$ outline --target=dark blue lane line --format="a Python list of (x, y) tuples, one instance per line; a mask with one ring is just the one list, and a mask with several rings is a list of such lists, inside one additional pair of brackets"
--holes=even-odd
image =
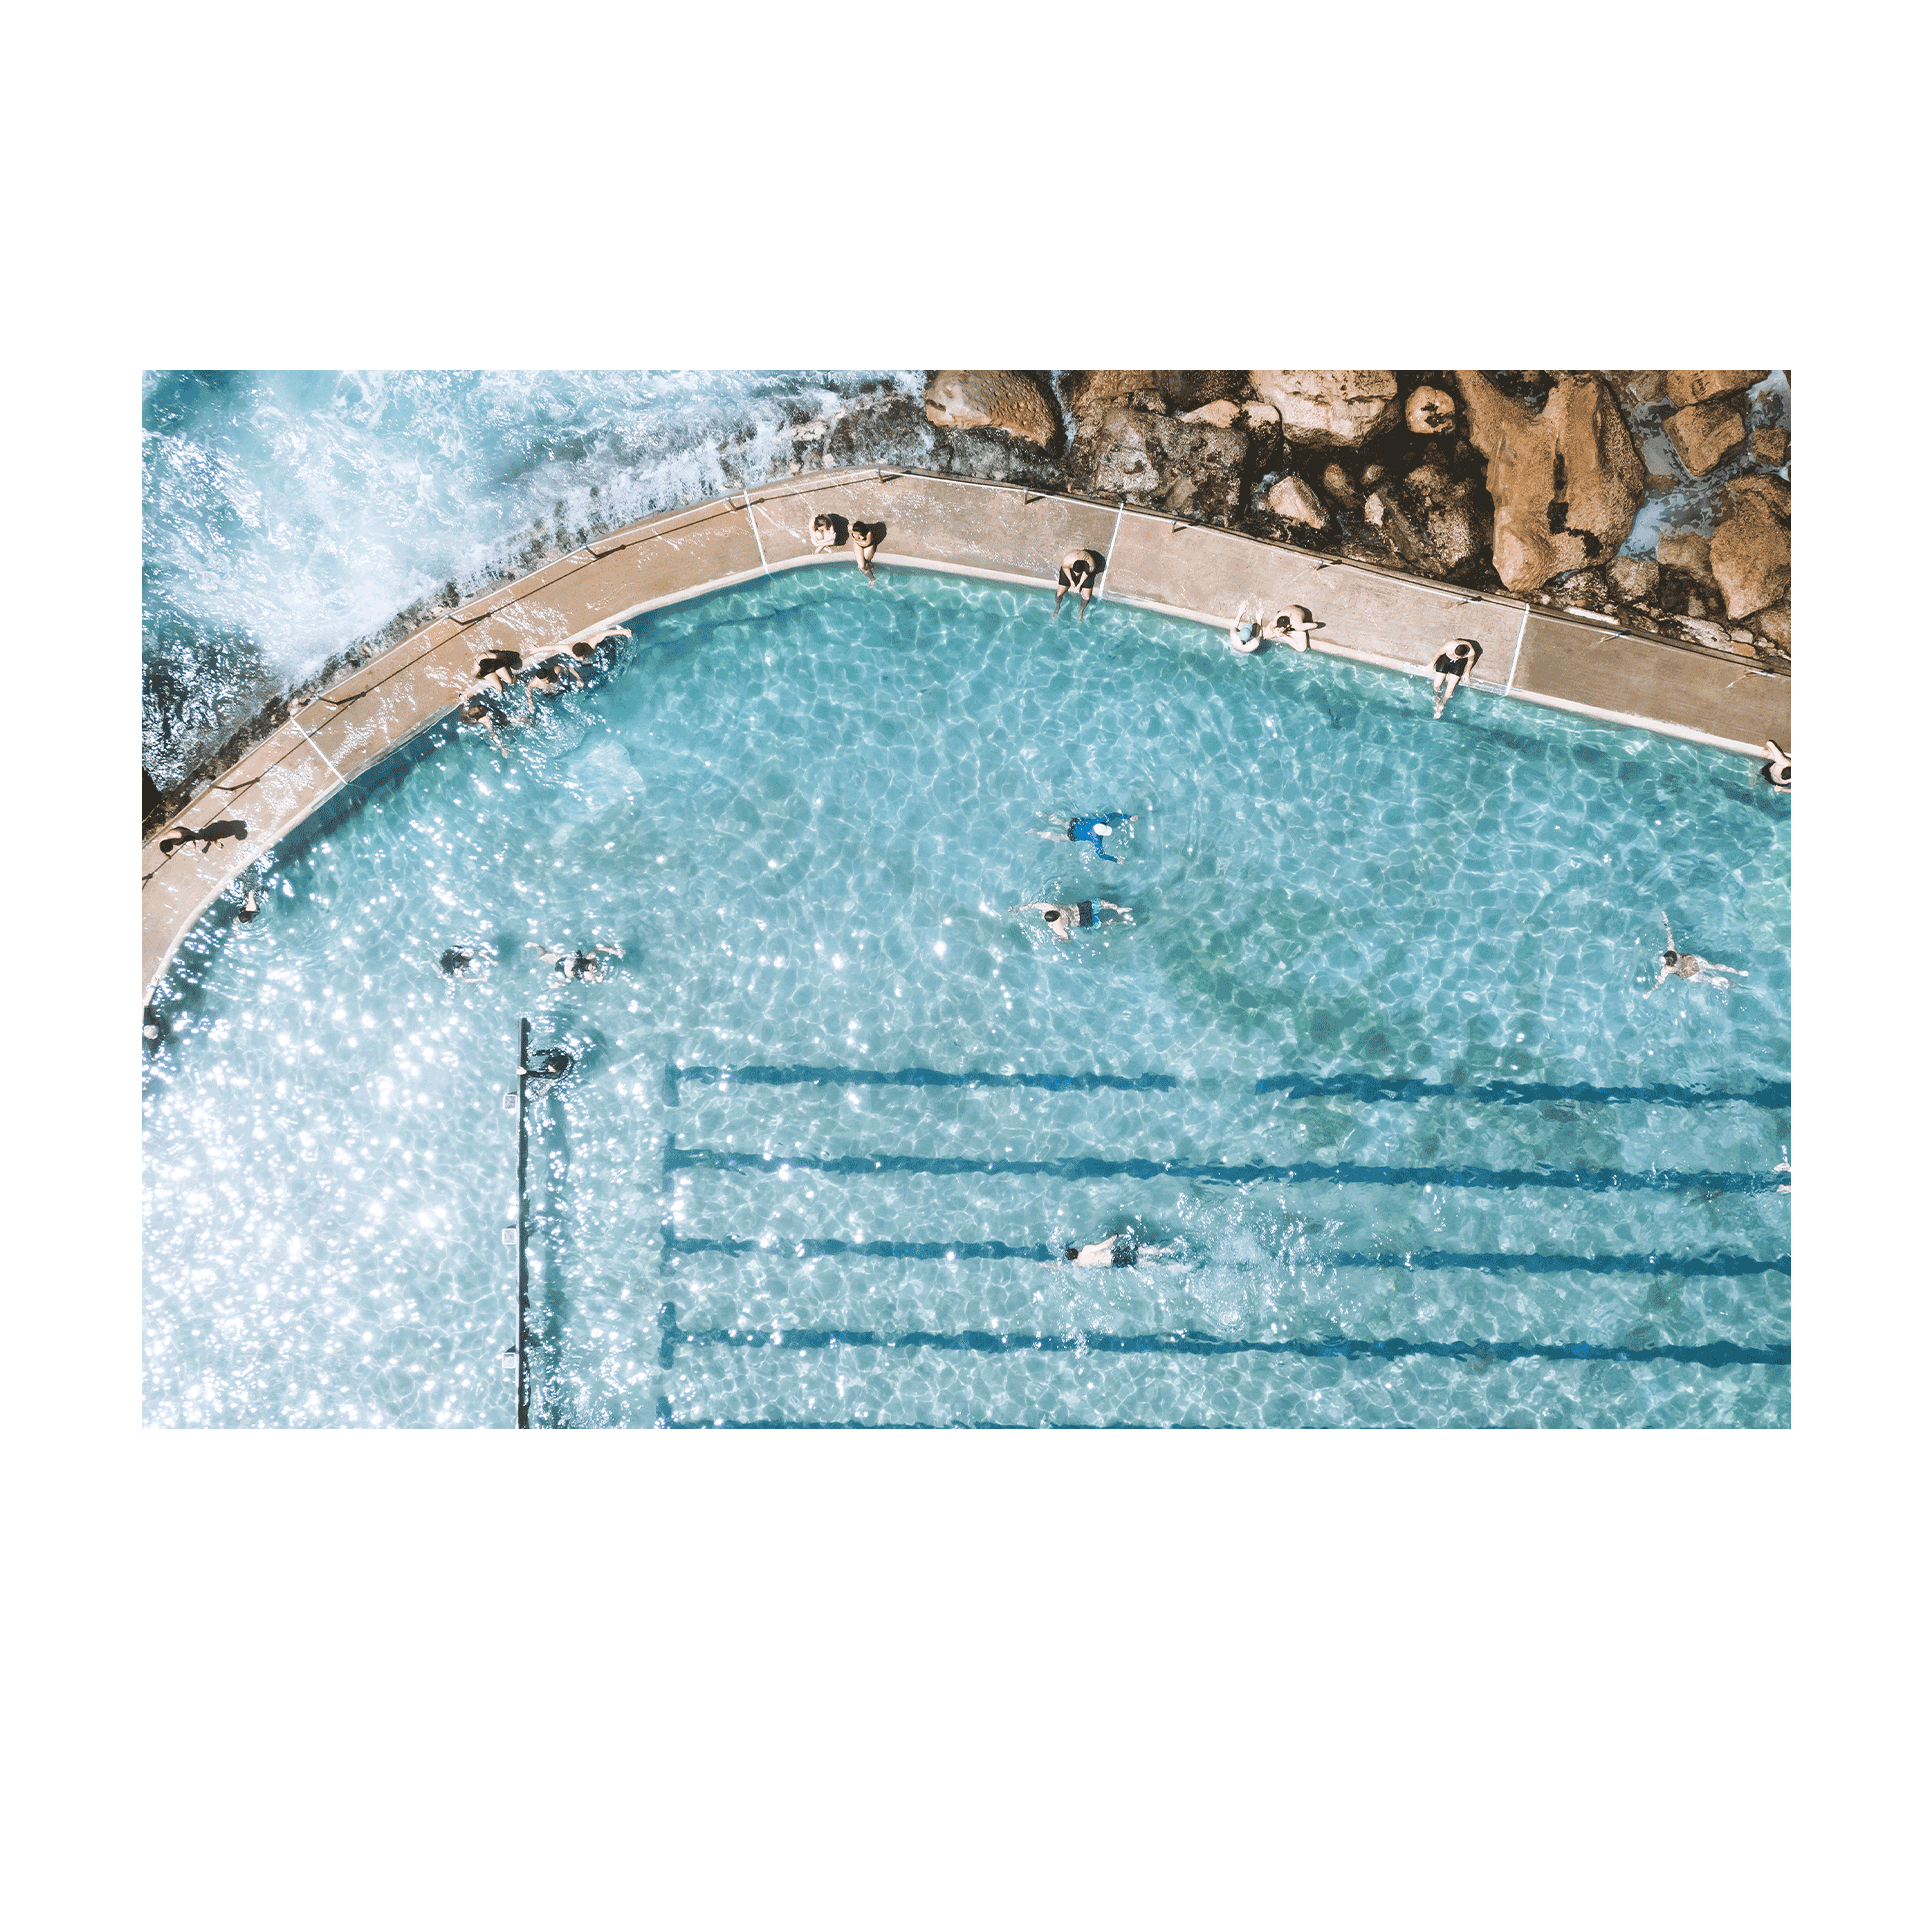
[(1745, 1347), (1724, 1339), (1706, 1344), (1633, 1347), (1582, 1342), (1542, 1343), (1339, 1338), (1266, 1340), (1234, 1339), (1191, 1333), (1108, 1334), (1091, 1332), (1062, 1335), (904, 1330), (891, 1333), (865, 1329), (680, 1329), (676, 1303), (668, 1301), (659, 1309), (661, 1367), (671, 1369), (679, 1347), (830, 1349), (849, 1347), (984, 1352), (1175, 1354), (1217, 1357), (1245, 1354), (1285, 1355), (1351, 1360), (1429, 1357), (1468, 1361), (1557, 1360), (1690, 1363), (1711, 1367), (1790, 1364), (1789, 1346)]
[[(1343, 1096), (1366, 1101), (1403, 1101), (1460, 1096), (1504, 1105), (1641, 1103), (1686, 1106), (1739, 1103), (1783, 1110), (1791, 1106), (1791, 1082), (1762, 1080), (1752, 1090), (1738, 1091), (1665, 1084), (1641, 1086), (1550, 1085), (1498, 1080), (1477, 1087), (1416, 1078), (1384, 1078), (1358, 1073), (1322, 1076), (1288, 1073), (1261, 1077), (1252, 1084), (1254, 1095), (1281, 1093), (1290, 1098)], [(887, 1071), (822, 1064), (676, 1067), (670, 1062), (664, 1068), (666, 1105), (677, 1105), (680, 1085), (789, 1086), (816, 1085), (991, 1088), (1035, 1088), (1050, 1091), (1179, 1091), (1182, 1085), (1174, 1076), (944, 1071), (924, 1067)]]
[(1791, 1106), (1791, 1082), (1766, 1081), (1745, 1092), (1664, 1084), (1640, 1086), (1553, 1085), (1496, 1080), (1481, 1086), (1455, 1086), (1443, 1082), (1406, 1078), (1385, 1079), (1358, 1073), (1333, 1076), (1279, 1074), (1262, 1077), (1253, 1084), (1255, 1094), (1283, 1093), (1290, 1097), (1346, 1096), (1366, 1101), (1401, 1101), (1454, 1096), (1507, 1105), (1563, 1103), (1574, 1104), (1646, 1103), (1692, 1107), (1713, 1104), (1742, 1103), (1783, 1110)]
[[(1333, 1250), (1305, 1252), (1301, 1257), (1309, 1264), (1325, 1267), (1432, 1271), (1462, 1269), (1492, 1272), (1669, 1274), (1699, 1276), (1748, 1276), (1774, 1272), (1790, 1275), (1790, 1256), (1768, 1259), (1718, 1250), (1706, 1255), (1653, 1254), (1584, 1256), (1568, 1253), (1484, 1253), (1432, 1250), (1399, 1253)], [(662, 1227), (663, 1254), (718, 1254), (730, 1257), (764, 1254), (779, 1258), (850, 1257), (943, 1260), (1006, 1259), (1055, 1264), (1060, 1257), (1045, 1245), (1017, 1246), (998, 1241), (861, 1241), (808, 1237), (766, 1246), (756, 1239), (683, 1237), (668, 1219)]]
[(665, 1105), (678, 1105), (679, 1086), (687, 1083), (774, 1086), (808, 1085), (1036, 1088), (1051, 1091), (1115, 1090), (1122, 1091), (1174, 1091), (1180, 1084), (1174, 1077), (1158, 1073), (1131, 1077), (1091, 1073), (1065, 1074), (1054, 1073), (948, 1072), (924, 1067), (887, 1071), (816, 1064), (785, 1066), (697, 1066), (681, 1068), (669, 1063), (665, 1069)]
[(1778, 1176), (1711, 1171), (1634, 1173), (1620, 1170), (1539, 1168), (1389, 1167), (1356, 1163), (1273, 1165), (1193, 1164), (1146, 1159), (1111, 1161), (1090, 1158), (1033, 1161), (892, 1155), (834, 1156), (772, 1155), (680, 1148), (672, 1135), (664, 1148), (663, 1173), (697, 1169), (774, 1173), (782, 1168), (823, 1173), (1034, 1174), (1074, 1180), (1165, 1177), (1234, 1185), (1298, 1181), (1369, 1185), (1423, 1185), (1501, 1189), (1536, 1187), (1606, 1192), (1700, 1190), (1757, 1194), (1775, 1189)]

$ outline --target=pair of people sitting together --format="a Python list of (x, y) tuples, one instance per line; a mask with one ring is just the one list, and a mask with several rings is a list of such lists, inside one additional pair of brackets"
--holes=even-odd
[(872, 561), (881, 529), (874, 524), (863, 521), (847, 522), (843, 517), (822, 512), (814, 515), (811, 526), (811, 543), (815, 553), (829, 553), (851, 539), (857, 564), (871, 585), (878, 585)]

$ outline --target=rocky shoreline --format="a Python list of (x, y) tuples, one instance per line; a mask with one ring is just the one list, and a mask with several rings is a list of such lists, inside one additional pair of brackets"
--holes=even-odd
[[(937, 370), (917, 395), (877, 385), (834, 413), (793, 426), (788, 473), (877, 465), (909, 466), (1163, 511), (1267, 540), (1611, 618), (1636, 630), (1733, 653), (1781, 675), (1790, 672), (1789, 491), (1786, 377), (1759, 370), (1550, 372), (1179, 370)], [(562, 503), (503, 564), (403, 609), (295, 688), (273, 694), (183, 778), (163, 789), (143, 775), (143, 831), (152, 832), (268, 736), (300, 705), (443, 612), (611, 531), (594, 490), (582, 511)], [(732, 485), (757, 484), (751, 439), (718, 451)], [(1652, 551), (1625, 551), (1648, 502), (1673, 508), (1662, 519)]]
[[(1074, 371), (1063, 375), (943, 370), (929, 376), (924, 405), (941, 466), (1175, 513), (1263, 538), (1421, 574), (1475, 591), (1503, 591), (1790, 672), (1790, 498), (1786, 376), (1766, 370), (1598, 371)], [(1651, 551), (1629, 550), (1637, 522)]]

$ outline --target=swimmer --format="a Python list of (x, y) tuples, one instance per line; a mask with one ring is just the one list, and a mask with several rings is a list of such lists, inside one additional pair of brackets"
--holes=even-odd
[(457, 719), (460, 724), (482, 728), (490, 741), (503, 758), (511, 758), (499, 732), (499, 717), (492, 708), (478, 700), (469, 702), (458, 711)]
[(518, 1074), (526, 1079), (556, 1082), (564, 1078), (576, 1064), (573, 1056), (558, 1048), (543, 1048), (530, 1055), (535, 1065), (519, 1067)]
[(1039, 837), (1058, 842), (1090, 842), (1099, 857), (1119, 865), (1124, 858), (1108, 850), (1117, 825), (1130, 823), (1131, 816), (1119, 813), (1069, 819), (1063, 816), (1048, 816), (1053, 824), (1067, 830), (1057, 834), (1040, 829), (1031, 830)]
[(575, 980), (598, 983), (610, 977), (599, 956), (609, 954), (617, 958), (624, 958), (623, 951), (616, 945), (599, 945), (590, 950), (577, 950), (571, 953), (549, 950), (535, 941), (534, 944), (543, 961), (556, 967), (556, 979), (549, 984)]
[(530, 693), (535, 687), (545, 694), (556, 696), (563, 691), (560, 675), (570, 675), (575, 686), (584, 685), (584, 679), (575, 660), (570, 654), (556, 652), (545, 656), (531, 670), (526, 683)]
[(813, 517), (810, 533), (812, 548), (817, 553), (827, 552), (840, 544), (843, 536), (840, 526), (836, 524), (836, 518), (825, 513), (818, 513)]
[(872, 524), (862, 521), (851, 523), (849, 531), (856, 548), (856, 559), (860, 569), (871, 585), (877, 587), (877, 578), (874, 571), (873, 560), (877, 544), (878, 530)]
[(1250, 623), (1247, 618), (1247, 609), (1244, 602), (1227, 631), (1226, 640), (1231, 650), (1241, 654), (1255, 654), (1261, 650), (1264, 615), (1256, 615)]
[(1116, 1233), (1100, 1241), (1078, 1248), (1068, 1246), (1064, 1254), (1069, 1263), (1089, 1267), (1131, 1267), (1143, 1261), (1175, 1254), (1177, 1250), (1170, 1246), (1142, 1244), (1131, 1236)]
[(1670, 975), (1689, 982), (1696, 981), (1725, 990), (1730, 986), (1729, 980), (1718, 976), (1730, 973), (1747, 978), (1747, 972), (1707, 961), (1696, 955), (1680, 953), (1673, 939), (1670, 924), (1663, 909), (1663, 926), (1666, 931), (1667, 945), (1661, 956), (1661, 968), (1653, 985), (1643, 997), (1650, 997)]
[(1770, 758), (1761, 771), (1768, 784), (1777, 790), (1791, 791), (1791, 755), (1783, 752), (1773, 741), (1769, 740), (1764, 743)]
[(257, 888), (249, 887), (246, 891), (241, 906), (236, 915), (236, 923), (240, 925), (248, 925), (257, 917), (261, 906), (261, 895)]
[(1455, 690), (1467, 684), (1482, 652), (1479, 643), (1461, 638), (1439, 654), (1433, 662), (1433, 715), (1437, 720)]
[(1058, 570), (1055, 607), (1052, 617), (1056, 618), (1066, 595), (1076, 591), (1080, 597), (1080, 618), (1082, 623), (1093, 593), (1099, 564), (1092, 552), (1074, 549), (1061, 557)]
[(1064, 904), (1038, 902), (1021, 904), (1014, 912), (1037, 910), (1057, 939), (1064, 943), (1070, 941), (1073, 929), (1099, 928), (1102, 911), (1132, 923), (1132, 912), (1115, 902), (1103, 899)]
[(441, 971), (448, 979), (458, 982), (470, 982), (478, 977), (476, 950), (470, 947), (459, 947), (446, 950), (440, 955), (438, 963)]

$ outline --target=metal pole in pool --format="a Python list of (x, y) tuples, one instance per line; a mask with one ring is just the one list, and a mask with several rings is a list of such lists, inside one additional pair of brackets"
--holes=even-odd
[(530, 1023), (525, 1016), (520, 1019), (517, 1080), (516, 1271), (515, 1381), (516, 1429), (528, 1429), (529, 1422), (526, 1334), (529, 1285), (527, 1246), (526, 1178), (528, 1147), (527, 1116), (527, 1075)]

